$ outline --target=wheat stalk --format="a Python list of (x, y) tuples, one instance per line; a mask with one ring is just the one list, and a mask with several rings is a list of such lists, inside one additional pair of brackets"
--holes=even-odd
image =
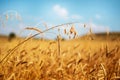
[(31, 27), (28, 27), (24, 29), (33, 30), (34, 30), (40, 33), (41, 33), (43, 32), (39, 29)]
[(60, 48), (61, 47), (60, 42), (60, 35), (57, 36), (58, 44), (58, 55), (60, 56), (61, 51)]
[(104, 73), (104, 79), (105, 79), (107, 74), (103, 64), (102, 63), (100, 64)]

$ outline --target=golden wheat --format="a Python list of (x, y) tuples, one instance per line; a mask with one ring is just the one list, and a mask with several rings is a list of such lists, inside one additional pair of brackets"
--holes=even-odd
[[(59, 33), (57, 41), (53, 40), (38, 40), (30, 39), (41, 33), (45, 32), (54, 28), (53, 26), (52, 28), (42, 31), (36, 30), (36, 28), (28, 28), (28, 29), (37, 31), (38, 33), (34, 35), (29, 37), (21, 42), (17, 39), (12, 42), (7, 42), (9, 41), (4, 42), (4, 47), (2, 42), (0, 45), (0, 60), (2, 60), (0, 64), (0, 80), (119, 80), (120, 78), (120, 59), (119, 54), (120, 52), (119, 47), (120, 49), (120, 44), (118, 43), (119, 42), (107, 40), (109, 41), (102, 40), (104, 41), (99, 41), (81, 40), (77, 39), (62, 41)], [(74, 27), (72, 26), (70, 30), (70, 33), (74, 33), (74, 35), (76, 35), (75, 31), (76, 32)], [(0, 39), (0, 43), (4, 40)], [(6, 61), (6, 64), (2, 64), (5, 63)]]

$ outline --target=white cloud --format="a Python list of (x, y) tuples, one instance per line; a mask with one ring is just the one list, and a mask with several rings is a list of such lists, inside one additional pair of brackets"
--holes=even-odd
[(107, 26), (102, 25), (98, 25), (94, 23), (90, 22), (92, 23), (90, 23), (87, 25), (89, 29), (91, 26), (92, 31), (95, 32), (106, 32), (108, 28), (109, 30), (109, 27)]
[(77, 15), (72, 15), (71, 18), (74, 19), (82, 19), (84, 17)]
[(56, 5), (54, 5), (53, 8), (54, 13), (58, 15), (58, 17), (60, 17), (66, 20), (79, 20), (84, 18), (78, 14), (73, 14), (69, 15), (69, 11), (65, 8), (58, 4)]
[(97, 14), (95, 16), (96, 19), (100, 19), (101, 17), (101, 15)]
[(59, 5), (55, 5), (54, 4), (53, 9), (57, 15), (60, 15), (58, 16), (66, 18), (68, 16), (68, 12), (66, 8), (62, 7)]

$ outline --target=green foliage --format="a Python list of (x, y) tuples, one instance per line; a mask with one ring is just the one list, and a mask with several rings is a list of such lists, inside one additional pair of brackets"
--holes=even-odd
[(8, 40), (9, 41), (13, 40), (16, 36), (17, 35), (13, 32), (12, 31), (9, 35)]

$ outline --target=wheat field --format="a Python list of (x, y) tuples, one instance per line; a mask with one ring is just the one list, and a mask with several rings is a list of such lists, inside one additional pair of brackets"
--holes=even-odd
[[(57, 40), (49, 40), (31, 39), (19, 46), (13, 51), (11, 51), (16, 45), (25, 40), (23, 39), (17, 38), (13, 40), (10, 42), (5, 38), (1, 38), (0, 41), (0, 61), (1, 59), (0, 68), (0, 80), (120, 80), (120, 43), (119, 39), (117, 40), (90, 40), (80, 39), (64, 40), (60, 40), (60, 44)], [(3, 58), (10, 52), (12, 53), (9, 55), (2, 61)]]
[(120, 0), (62, 0), (0, 0), (0, 80), (120, 80), (120, 24), (119, 19), (120, 21)]

